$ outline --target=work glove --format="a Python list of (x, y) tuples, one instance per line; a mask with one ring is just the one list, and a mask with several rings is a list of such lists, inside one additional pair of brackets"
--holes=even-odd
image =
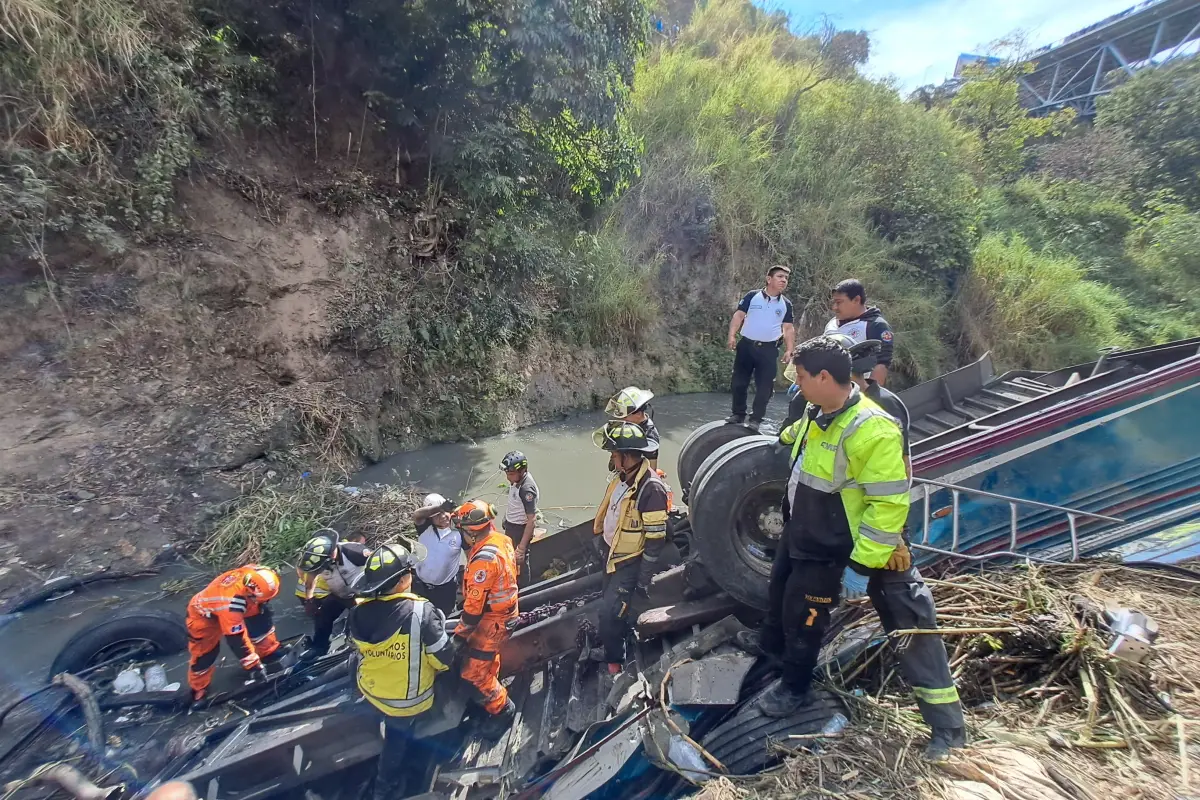
[(796, 384), (792, 384), (787, 391), (787, 396), (789, 400), (793, 398), (799, 391), (799, 386)]
[(850, 567), (846, 567), (843, 577), (842, 583), (843, 589), (846, 599), (854, 599), (862, 597), (867, 594), (868, 577), (860, 574), (855, 571)]
[(888, 571), (904, 571), (909, 569), (912, 563), (911, 554), (906, 544), (902, 541), (895, 549), (889, 559), (885, 567)]
[(439, 508), (440, 511), (448, 513), (451, 513), (455, 511), (457, 507), (453, 500), (448, 499), (443, 502)]
[(243, 669), (248, 672), (261, 668), (262, 664), (261, 660), (257, 653), (252, 653), (240, 659), (240, 663)]

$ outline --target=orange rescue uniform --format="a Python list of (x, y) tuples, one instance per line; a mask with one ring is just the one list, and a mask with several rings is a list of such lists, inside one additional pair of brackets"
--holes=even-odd
[(510, 635), (506, 624), (518, 615), (516, 558), (512, 539), (492, 526), (471, 547), (463, 580), (463, 609), (454, 635), (466, 639), (461, 676), (478, 690), (485, 710), (490, 714), (498, 714), (505, 708), (508, 698), (506, 690), (499, 682), (499, 647)]
[(223, 636), (245, 670), (257, 668), (263, 659), (275, 653), (280, 647), (266, 599), (261, 599), (249, 585), (255, 581), (257, 565), (246, 565), (226, 572), (216, 577), (207, 587), (192, 598), (188, 606), (186, 624), (189, 640), (190, 666), (187, 680), (196, 698), (201, 698), (211, 682)]

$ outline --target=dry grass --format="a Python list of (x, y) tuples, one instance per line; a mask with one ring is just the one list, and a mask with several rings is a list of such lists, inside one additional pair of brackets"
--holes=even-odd
[[(943, 628), (1002, 627), (1013, 633), (945, 637), (960, 691), (967, 705), (973, 745), (946, 765), (932, 766), (919, 757), (927, 737), (909, 691), (898, 678), (893, 654), (871, 649), (845, 670), (848, 684), (830, 675), (830, 684), (847, 698), (855, 719), (842, 738), (827, 742), (816, 754), (800, 751), (780, 769), (751, 780), (722, 779), (711, 782), (699, 796), (708, 800), (765, 800), (826, 797), (961, 800), (1096, 800), (1119, 797), (1128, 800), (1164, 800), (1188, 795), (1194, 768), (1191, 726), (1200, 715), (1200, 690), (1193, 665), (1200, 662), (1200, 579), (1095, 564), (1024, 569), (931, 582)], [(1108, 635), (1097, 613), (1105, 607), (1130, 607), (1152, 616), (1161, 628), (1154, 655), (1144, 668), (1126, 664), (1107, 654)], [(853, 625), (874, 624), (873, 613)]]
[(277, 567), (293, 565), (304, 542), (318, 529), (331, 526), (345, 537), (361, 537), (369, 544), (403, 539), (412, 533), (412, 513), (419, 505), (419, 496), (412, 486), (382, 486), (348, 489), (341, 484), (313, 479), (277, 486), (265, 486), (241, 498), (196, 552), (200, 557), (223, 568), (250, 562), (264, 563)]

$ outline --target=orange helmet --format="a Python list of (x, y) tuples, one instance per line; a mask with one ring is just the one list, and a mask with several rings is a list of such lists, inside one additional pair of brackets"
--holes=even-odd
[(495, 510), (489, 503), (478, 500), (473, 500), (461, 505), (455, 510), (452, 518), (455, 525), (461, 529), (473, 533), (485, 530), (489, 527), (496, 514)]
[(271, 600), (278, 594), (280, 586), (280, 579), (278, 575), (273, 569), (258, 565), (252, 565), (252, 570), (245, 573), (244, 583), (258, 600), (265, 602)]

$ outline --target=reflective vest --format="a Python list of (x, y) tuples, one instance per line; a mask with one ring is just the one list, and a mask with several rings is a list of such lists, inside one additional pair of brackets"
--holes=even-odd
[[(670, 499), (669, 490), (656, 471), (644, 460), (630, 489), (619, 502), (617, 526), (609, 551), (606, 566), (606, 573), (613, 573), (619, 564), (644, 555), (647, 548), (651, 551), (647, 556), (647, 560), (656, 560), (658, 552), (666, 541), (668, 510), (643, 512), (638, 511), (639, 500), (646, 486), (652, 483), (661, 486)], [(594, 521), (593, 531), (595, 535), (604, 535), (604, 521), (612, 495), (621, 482), (619, 475), (609, 485)]]
[(878, 405), (855, 388), (846, 406), (824, 431), (808, 413), (780, 433), (780, 442), (792, 446), (791, 463), (794, 469), (798, 458), (802, 459), (798, 482), (809, 489), (827, 495), (840, 494), (853, 543), (852, 560), (869, 568), (881, 568), (886, 565), (893, 551), (901, 542), (909, 507), (909, 482), (904, 464), (902, 436), (897, 422)]
[(449, 668), (435, 655), (449, 642), (443, 626), (438, 639), (431, 643), (423, 641), (423, 627), (427, 624), (426, 617), (435, 613), (430, 602), (410, 593), (400, 593), (361, 601), (359, 607), (370, 603), (403, 600), (412, 601), (412, 612), (391, 636), (377, 643), (351, 639), (361, 656), (357, 671), (357, 684), (366, 701), (388, 716), (409, 717), (428, 711), (434, 703), (434, 681), (436, 674)]

